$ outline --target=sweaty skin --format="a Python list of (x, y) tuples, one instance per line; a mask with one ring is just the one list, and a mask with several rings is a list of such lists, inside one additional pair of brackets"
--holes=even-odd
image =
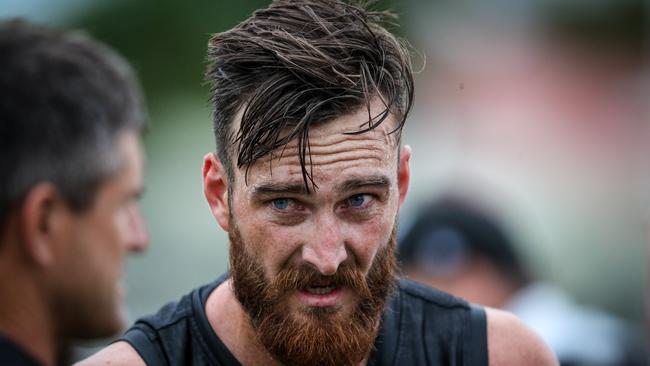
[[(397, 212), (400, 201), (397, 180), (397, 151), (393, 135), (385, 136), (391, 122), (381, 126), (378, 130), (359, 135), (343, 135), (347, 131), (355, 131), (367, 113), (363, 111), (334, 123), (319, 126), (310, 131), (311, 156), (309, 169), (313, 174), (317, 190), (306, 194), (295, 144), (290, 144), (280, 159), (259, 161), (250, 168), (247, 185), (237, 184), (245, 179), (241, 171), (237, 172), (233, 191), (231, 215), (237, 218), (243, 241), (252, 244), (251, 252), (263, 261), (268, 277), (272, 278), (287, 261), (296, 264), (306, 262), (314, 266), (324, 275), (332, 275), (343, 261), (352, 260), (366, 272), (379, 247), (378, 243), (387, 243)], [(274, 206), (274, 199), (287, 199), (285, 210)], [(356, 201), (352, 203), (348, 201), (352, 196)]]

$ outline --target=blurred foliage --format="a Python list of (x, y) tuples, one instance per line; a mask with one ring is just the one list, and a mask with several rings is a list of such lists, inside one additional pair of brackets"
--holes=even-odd
[(589, 6), (569, 2), (565, 3), (558, 3), (543, 9), (542, 22), (546, 31), (559, 40), (568, 41), (579, 44), (600, 49), (613, 49), (642, 60), (645, 47), (647, 24), (646, 11), (646, 2), (642, 0), (620, 0), (618, 1), (607, 1)]
[(88, 30), (92, 35), (117, 49), (131, 61), (138, 73), (152, 107), (166, 94), (206, 92), (203, 83), (206, 47), (210, 34), (226, 30), (247, 17), (257, 8), (265, 6), (269, 0), (226, 1), (196, 0), (181, 2), (174, 0), (141, 0), (133, 1), (121, 0), (109, 2), (72, 22), (74, 26)]

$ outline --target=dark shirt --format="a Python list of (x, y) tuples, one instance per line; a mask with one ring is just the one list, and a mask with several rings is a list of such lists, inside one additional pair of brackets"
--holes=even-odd
[(41, 364), (37, 361), (28, 353), (16, 344), (13, 342), (1, 336), (0, 337), (0, 365), (7, 366), (40, 366)]
[[(379, 334), (375, 342), (375, 349), (369, 358), (368, 366), (391, 365), (425, 365), (476, 366), (487, 365), (487, 333), (485, 311), (460, 299), (434, 289), (406, 280), (399, 280), (398, 287), (385, 309)], [(176, 302), (165, 305), (156, 314), (139, 319), (120, 339), (131, 344), (148, 365), (218, 365), (227, 366), (240, 364), (216, 334), (208, 321), (205, 311), (205, 304), (210, 293), (226, 279), (225, 275), (215, 282), (196, 289)]]

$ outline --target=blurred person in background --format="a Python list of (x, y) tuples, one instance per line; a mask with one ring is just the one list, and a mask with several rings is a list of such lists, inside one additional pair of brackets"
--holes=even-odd
[(395, 278), (396, 217), (408, 191), (410, 147), (401, 145), (400, 136), (412, 102), (413, 88), (409, 53), (399, 40), (382, 26), (395, 19), (390, 13), (371, 11), (334, 0), (282, 1), (274, 2), (230, 30), (213, 36), (209, 44), (207, 77), (211, 84), (217, 152), (204, 156), (204, 193), (217, 223), (230, 235), (230, 272), (177, 301), (167, 304), (156, 314), (142, 318), (119, 340), (84, 362), (88, 364), (161, 365), (413, 365), (488, 364), (495, 365), (555, 365), (554, 357), (539, 338), (508, 313), (479, 307), (424, 286)]
[(69, 32), (32, 25), (20, 20), (5, 20), (0, 23), (0, 364), (5, 365), (56, 365), (66, 356), (61, 346), (68, 340), (107, 337), (118, 333), (123, 327), (122, 305), (124, 293), (121, 282), (125, 253), (146, 249), (147, 234), (139, 212), (137, 200), (142, 189), (143, 158), (140, 137), (146, 122), (143, 100), (129, 65), (116, 53), (79, 32)]
[(607, 313), (576, 303), (566, 291), (551, 283), (536, 280), (529, 272), (517, 253), (518, 246), (513, 243), (511, 235), (493, 211), (470, 199), (452, 195), (447, 195), (424, 207), (411, 222), (404, 223), (408, 229), (400, 237), (398, 248), (398, 259), (406, 277), (483, 305), (503, 309), (511, 312), (540, 334), (555, 352), (563, 366), (604, 366), (647, 365), (641, 336), (623, 321)]

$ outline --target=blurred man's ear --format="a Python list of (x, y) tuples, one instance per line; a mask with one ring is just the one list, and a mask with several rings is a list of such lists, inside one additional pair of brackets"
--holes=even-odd
[(17, 210), (18, 241), (20, 245), (20, 249), (27, 259), (37, 265), (43, 267), (51, 265), (56, 259), (58, 248), (65, 240), (67, 221), (71, 218), (70, 209), (56, 187), (50, 183), (39, 183), (29, 191), (22, 203)]
[(408, 190), (410, 179), (410, 167), (411, 147), (408, 145), (406, 145), (401, 148), (399, 159), (398, 177), (399, 199), (399, 203), (401, 207), (406, 197)]
[(207, 153), (204, 158), (203, 174), (204, 186), (204, 194), (207, 200), (213, 214), (219, 224), (225, 231), (229, 231), (230, 211), (228, 196), (228, 177), (223, 165), (214, 153)]

